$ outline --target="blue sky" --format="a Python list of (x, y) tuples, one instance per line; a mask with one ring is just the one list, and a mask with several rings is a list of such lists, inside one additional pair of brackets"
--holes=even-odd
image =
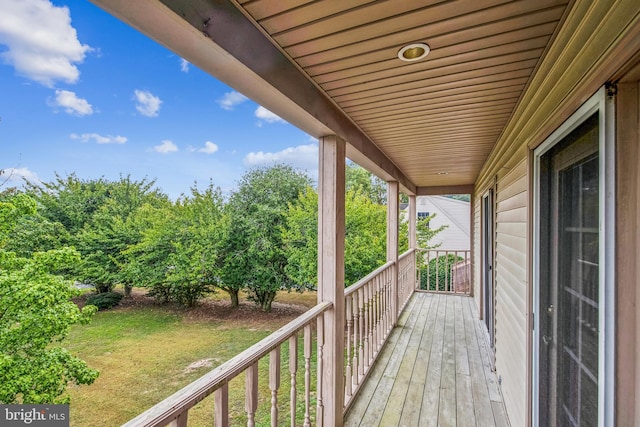
[(10, 177), (4, 186), (14, 185), (22, 175), (32, 180), (51, 181), (55, 172), (63, 175), (75, 172), (82, 179), (100, 178), (117, 179), (121, 174), (139, 178), (157, 179), (157, 185), (174, 199), (187, 190), (196, 180), (201, 188), (211, 180), (226, 192), (230, 191), (247, 169), (279, 162), (307, 171), (314, 179), (317, 172), (317, 143), (309, 136), (195, 67), (165, 48), (85, 0), (0, 0), (0, 169), (5, 170), (0, 182)]

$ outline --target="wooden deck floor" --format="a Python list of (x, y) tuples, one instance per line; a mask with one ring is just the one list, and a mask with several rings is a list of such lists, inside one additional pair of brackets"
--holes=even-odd
[(370, 375), (346, 416), (344, 426), (409, 426), (509, 426), (495, 374), (491, 369), (487, 346), (473, 301), (470, 297), (439, 294), (415, 293), (412, 297), (399, 320)]

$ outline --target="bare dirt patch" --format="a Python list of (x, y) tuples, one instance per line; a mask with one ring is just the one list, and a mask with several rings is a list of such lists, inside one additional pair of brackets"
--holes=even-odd
[(199, 360), (192, 363), (187, 366), (183, 371), (185, 373), (190, 373), (202, 368), (209, 368), (213, 366), (213, 363), (214, 359), (212, 358), (207, 358), (205, 359)]
[[(228, 328), (243, 327), (250, 329), (274, 330), (274, 326), (281, 326), (296, 318), (310, 308), (315, 300), (315, 293), (308, 295), (282, 292), (283, 302), (273, 301), (271, 312), (265, 312), (261, 308), (245, 298), (241, 299), (238, 307), (232, 307), (229, 299), (219, 294), (201, 301), (194, 308), (186, 308), (172, 303), (160, 304), (153, 298), (146, 295), (147, 290), (134, 288), (130, 297), (126, 297), (121, 300), (120, 304), (110, 310), (128, 310), (146, 307), (160, 307), (168, 312), (180, 315), (186, 321), (207, 321), (224, 323)], [(83, 306), (86, 299), (90, 294), (86, 294), (74, 300), (79, 306)]]

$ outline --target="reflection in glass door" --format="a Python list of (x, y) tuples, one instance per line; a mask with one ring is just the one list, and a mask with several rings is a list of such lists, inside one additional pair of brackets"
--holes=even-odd
[(599, 227), (600, 219), (598, 114), (596, 113), (569, 134), (540, 158), (540, 205), (539, 300), (538, 385), (538, 425), (543, 426), (589, 426), (598, 424), (599, 307)]

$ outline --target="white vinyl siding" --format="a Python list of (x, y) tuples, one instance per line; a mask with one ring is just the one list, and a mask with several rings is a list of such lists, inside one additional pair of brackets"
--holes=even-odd
[(525, 425), (527, 413), (527, 356), (526, 352), (527, 330), (526, 314), (527, 270), (527, 225), (528, 201), (527, 162), (525, 158), (505, 174), (498, 178), (496, 200), (495, 297), (495, 332), (496, 372), (502, 379), (502, 391), (512, 425)]
[(482, 293), (481, 289), (482, 285), (482, 270), (481, 229), (481, 211), (482, 199), (481, 195), (476, 194), (474, 199), (473, 208), (473, 262), (474, 266), (473, 271), (473, 284), (474, 288), (473, 295), (478, 312), (481, 313), (481, 303)]

